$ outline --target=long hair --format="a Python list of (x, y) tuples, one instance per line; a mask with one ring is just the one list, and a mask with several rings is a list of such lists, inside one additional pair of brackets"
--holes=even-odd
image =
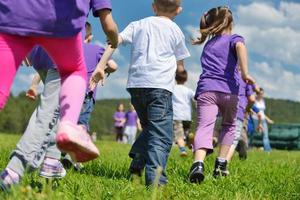
[(232, 13), (228, 7), (222, 6), (223, 7), (219, 7), (213, 8), (211, 9), (202, 16), (200, 22), (200, 29), (201, 37), (198, 38), (192, 41), (193, 46), (194, 45), (199, 45), (205, 42), (208, 37), (212, 37), (214, 36), (222, 33), (222, 31), (228, 28), (231, 28), (233, 20), (233, 18)]

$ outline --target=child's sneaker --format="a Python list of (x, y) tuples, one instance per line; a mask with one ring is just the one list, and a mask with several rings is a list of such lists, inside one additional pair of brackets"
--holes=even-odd
[(84, 127), (79, 125), (75, 125), (69, 122), (61, 122), (59, 125), (58, 132), (56, 137), (57, 147), (63, 152), (65, 152), (69, 154), (74, 161), (79, 162), (86, 162), (95, 159), (100, 155), (99, 151), (95, 145), (92, 141), (90, 135), (89, 135)]
[(200, 184), (204, 179), (205, 175), (204, 177), (204, 163), (202, 162), (197, 162), (193, 163), (192, 167), (191, 167), (189, 175), (189, 179), (191, 183), (196, 183)]
[(62, 157), (61, 161), (64, 167), (64, 168), (69, 169), (73, 168), (75, 171), (79, 171), (83, 169), (83, 165), (80, 163), (75, 163), (72, 159), (67, 153), (66, 155)]
[(180, 156), (182, 157), (186, 157), (188, 155), (185, 148), (183, 147), (181, 147), (179, 148), (180, 152)]
[(59, 161), (58, 160), (55, 164), (49, 163), (48, 164), (45, 160), (41, 168), (39, 176), (46, 178), (58, 178), (58, 179), (62, 178), (66, 176), (66, 171), (63, 166), (61, 162)]
[(229, 175), (229, 171), (227, 169), (227, 160), (220, 160), (217, 158), (215, 162), (215, 167), (213, 172), (213, 176), (214, 178), (218, 178), (220, 176), (224, 176), (224, 177)]
[(19, 183), (20, 182), (20, 178), (19, 175), (18, 175), (10, 170), (11, 169), (5, 169), (5, 170), (1, 172), (0, 177), (0, 185), (1, 189), (5, 191), (6, 190), (10, 188), (10, 187)]

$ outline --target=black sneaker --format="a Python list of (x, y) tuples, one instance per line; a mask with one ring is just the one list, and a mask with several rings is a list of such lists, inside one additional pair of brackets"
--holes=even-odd
[(145, 160), (140, 156), (136, 155), (133, 159), (131, 163), (129, 168), (129, 172), (133, 175), (137, 175), (137, 176), (141, 177), (144, 169), (145, 167)]
[(200, 162), (195, 162), (197, 163), (193, 163), (193, 165), (191, 167), (189, 175), (189, 179), (191, 183), (197, 183), (199, 184), (203, 181), (205, 176), (204, 175), (204, 163)]
[(227, 169), (227, 160), (223, 161), (225, 162), (220, 162), (217, 158), (215, 162), (215, 167), (213, 173), (213, 177), (216, 178), (220, 177), (221, 176), (225, 177), (229, 175), (229, 171)]

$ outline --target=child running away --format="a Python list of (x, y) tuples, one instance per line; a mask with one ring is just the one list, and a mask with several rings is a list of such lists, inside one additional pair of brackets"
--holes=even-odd
[[(164, 185), (167, 183), (166, 168), (168, 157), (172, 146), (173, 136), (173, 121), (172, 94), (175, 83), (175, 74), (176, 70), (181, 73), (184, 69), (184, 59), (190, 56), (185, 44), (185, 38), (181, 30), (172, 20), (182, 11), (181, 4), (181, 0), (155, 0), (152, 4), (155, 16), (148, 17), (141, 20), (130, 23), (119, 36), (119, 43), (132, 44), (131, 64), (129, 70), (127, 89), (131, 96), (131, 103), (135, 108), (141, 123), (143, 131), (135, 141), (130, 151), (129, 155), (132, 159), (129, 170), (133, 174), (141, 175), (145, 167), (145, 172), (146, 186), (153, 185), (156, 178), (158, 175), (159, 185)], [(91, 80), (91, 85), (96, 83), (103, 78), (104, 71), (102, 70), (106, 62), (103, 58), (103, 65), (96, 70)], [(114, 50), (109, 47), (102, 57), (107, 59)], [(158, 173), (159, 169), (162, 169), (162, 173)]]
[(201, 63), (203, 70), (198, 83), (195, 97), (197, 101), (197, 129), (194, 144), (194, 162), (191, 167), (189, 175), (190, 182), (195, 183), (201, 183), (204, 178), (204, 160), (207, 154), (212, 153), (213, 149), (212, 143), (214, 127), (218, 113), (219, 111), (222, 117), (221, 132), (219, 139), (220, 145), (219, 155), (216, 160), (213, 175), (215, 177), (228, 175), (226, 157), (229, 149), (233, 142), (236, 127), (235, 123), (238, 105), (239, 83), (239, 74), (237, 64), (241, 66), (241, 76), (247, 83), (251, 84), (255, 83), (253, 79), (248, 73), (247, 53), (243, 37), (238, 35), (232, 35), (233, 21), (233, 17), (231, 11), (226, 7), (217, 7), (211, 9), (201, 17), (200, 26), (201, 38), (193, 42), (196, 46), (202, 44), (209, 38), (204, 47), (201, 58)]
[[(99, 151), (90, 139), (90, 137), (84, 129), (77, 125), (79, 115), (85, 96), (87, 76), (82, 47), (82, 41), (80, 32), (84, 26), (89, 9), (89, 2), (80, 0), (68, 1), (55, 0), (51, 1), (19, 0), (11, 0), (9, 1), (1, 1), (0, 8), (0, 102), (0, 109), (2, 109), (6, 103), (13, 80), (19, 66), (25, 57), (35, 45), (40, 45), (45, 49), (57, 65), (61, 78), (60, 105), (61, 110), (60, 115), (61, 121), (57, 133), (56, 141), (58, 146), (61, 150), (70, 154), (75, 160), (84, 162), (95, 159), (99, 156)], [(108, 37), (112, 43), (116, 48), (118, 38), (113, 36), (117, 34), (117, 29), (113, 32), (109, 32)], [(111, 10), (110, 1), (106, 0), (100, 2)]]
[(177, 83), (175, 86), (172, 98), (173, 103), (173, 107), (174, 117), (173, 116), (174, 123), (173, 121), (174, 127), (174, 139), (178, 146), (180, 151), (180, 156), (184, 157), (187, 156), (187, 152), (185, 148), (186, 144), (185, 143), (185, 138), (186, 136), (184, 130), (184, 122), (190, 122), (192, 119), (192, 105), (195, 93), (194, 92), (194, 91), (183, 85), (187, 82), (188, 76), (187, 71), (184, 70), (184, 71), (176, 73), (176, 77), (175, 78)]

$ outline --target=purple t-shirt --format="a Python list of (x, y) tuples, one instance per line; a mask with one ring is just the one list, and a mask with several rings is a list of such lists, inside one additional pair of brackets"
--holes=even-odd
[(117, 127), (122, 127), (125, 125), (123, 124), (122, 123), (122, 119), (123, 121), (126, 117), (125, 114), (126, 116), (125, 112), (120, 112), (118, 111), (114, 113), (113, 117), (115, 121), (114, 126)]
[(95, 16), (97, 10), (106, 9), (111, 9), (111, 0), (90, 0), (90, 4), (88, 0), (15, 0), (6, 0), (4, 1), (0, 1), (0, 32), (16, 35), (27, 36), (44, 36), (64, 38), (73, 36), (79, 33), (84, 26), (86, 21), (86, 17), (91, 7)]
[(244, 120), (245, 112), (246, 106), (247, 108), (248, 101), (248, 97), (252, 95), (254, 93), (253, 88), (253, 86), (248, 84), (240, 77), (239, 97), (238, 109), (237, 114), (237, 118), (240, 120)]
[[(102, 56), (105, 50), (103, 47), (97, 45), (91, 44), (85, 44), (84, 42), (83, 47), (84, 55), (88, 76), (88, 80), (90, 80), (90, 78)], [(43, 70), (56, 69), (56, 65), (54, 63), (43, 48), (38, 46), (36, 46), (31, 52), (29, 56), (29, 60), (32, 64), (35, 70)], [(96, 94), (96, 87), (93, 91), (93, 96), (95, 100)], [(91, 92), (88, 86), (87, 88), (87, 92)]]
[[(91, 77), (96, 68), (96, 67), (102, 56), (105, 50), (104, 48), (98, 45), (90, 44), (83, 44), (84, 55), (85, 59), (86, 67), (87, 67), (88, 79), (89, 81)], [(93, 96), (95, 100), (96, 94), (97, 88), (96, 87), (93, 91)], [(89, 82), (88, 80), (87, 87), (87, 92), (90, 92), (91, 91), (88, 86), (89, 86)]]
[(126, 126), (136, 126), (137, 124), (138, 117), (136, 112), (134, 111), (131, 111), (127, 112), (125, 116), (126, 118)]
[(225, 93), (238, 95), (239, 91), (239, 73), (237, 67), (237, 61), (236, 46), (237, 42), (245, 42), (242, 36), (236, 35), (222, 35), (216, 36), (211, 39), (205, 44), (201, 58), (201, 62), (203, 70), (202, 74), (200, 76), (196, 93), (196, 99), (199, 94), (205, 92), (212, 91), (221, 92)]

